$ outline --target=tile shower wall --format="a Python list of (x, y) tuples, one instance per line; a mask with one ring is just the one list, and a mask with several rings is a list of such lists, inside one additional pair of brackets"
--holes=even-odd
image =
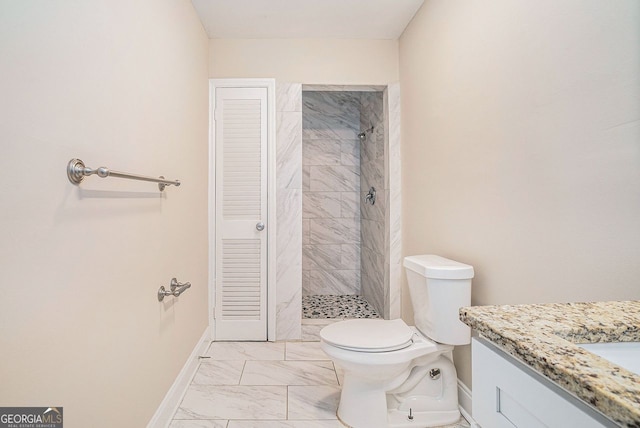
[(356, 135), (360, 132), (361, 117), (360, 110), (360, 92), (340, 92), (304, 91), (302, 99), (302, 115), (303, 127), (302, 150), (303, 175), (302, 230), (302, 291), (303, 295), (332, 294), (361, 294), (360, 239), (361, 232), (360, 209), (361, 180), (360, 173), (360, 143)]
[(301, 84), (276, 82), (276, 118), (277, 122), (276, 137), (276, 196), (277, 200), (276, 247), (276, 340), (293, 340), (301, 338), (301, 326), (300, 322), (302, 311), (301, 303), (302, 259), (301, 253), (302, 239), (302, 176), (301, 172), (302, 154), (302, 113), (301, 100), (302, 88)]
[(365, 139), (360, 142), (361, 164), (361, 186), (363, 195), (373, 186), (376, 191), (376, 200), (374, 206), (367, 203), (361, 203), (361, 272), (362, 294), (369, 303), (381, 314), (385, 314), (385, 303), (388, 285), (389, 281), (384, 279), (388, 272), (385, 268), (386, 259), (385, 255), (388, 249), (386, 228), (387, 214), (387, 180), (385, 180), (385, 135), (383, 97), (383, 92), (364, 92), (360, 94), (361, 103), (360, 128), (364, 130), (373, 127), (373, 131), (367, 133)]

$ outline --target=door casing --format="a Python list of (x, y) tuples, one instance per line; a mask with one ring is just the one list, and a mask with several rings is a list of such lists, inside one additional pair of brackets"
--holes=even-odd
[(215, 150), (216, 146), (214, 113), (216, 88), (267, 88), (267, 219), (266, 223), (267, 241), (267, 341), (275, 341), (276, 336), (276, 202), (276, 120), (275, 79), (209, 79), (209, 192), (208, 196), (209, 252), (208, 256), (209, 270), (209, 278), (208, 285), (209, 293), (208, 316), (211, 335), (211, 339), (215, 341), (215, 303), (216, 281), (215, 275), (216, 241), (215, 230), (216, 198)]

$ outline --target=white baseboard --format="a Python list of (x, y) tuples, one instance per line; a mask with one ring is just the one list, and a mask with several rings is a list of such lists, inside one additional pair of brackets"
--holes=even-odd
[(460, 411), (463, 416), (470, 424), (471, 428), (480, 428), (476, 421), (472, 417), (472, 392), (462, 381), (458, 379), (458, 396)]
[(207, 327), (188, 358), (166, 395), (148, 424), (146, 428), (164, 428), (168, 426), (174, 414), (183, 398), (188, 386), (196, 372), (200, 362), (198, 356), (204, 355), (211, 341), (209, 327)]

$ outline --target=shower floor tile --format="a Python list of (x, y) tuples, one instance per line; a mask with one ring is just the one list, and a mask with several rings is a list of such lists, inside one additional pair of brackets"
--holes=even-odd
[(311, 295), (302, 297), (303, 319), (315, 319), (370, 318), (381, 318), (374, 308), (361, 296), (353, 295)]

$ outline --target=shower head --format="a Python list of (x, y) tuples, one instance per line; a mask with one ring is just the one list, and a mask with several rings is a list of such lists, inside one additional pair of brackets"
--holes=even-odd
[(366, 138), (366, 134), (373, 131), (375, 127), (371, 126), (371, 128), (365, 130), (360, 132), (357, 136), (361, 141), (364, 141)]

